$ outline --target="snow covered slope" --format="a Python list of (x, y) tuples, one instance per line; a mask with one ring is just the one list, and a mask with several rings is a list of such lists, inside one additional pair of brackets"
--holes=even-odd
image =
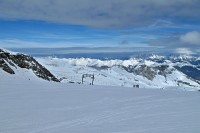
[(99, 86), (91, 86), (72, 84), (49, 82), (42, 80), (28, 80), (22, 77), (16, 79), (7, 73), (1, 70), (0, 73), (4, 75), (0, 82), (0, 133), (200, 133), (200, 108), (199, 104), (200, 98), (200, 92), (196, 91), (192, 92), (176, 90), (168, 90), (127, 88)]
[(44, 67), (40, 64), (32, 57), (31, 56), (13, 52), (2, 49), (0, 49), (0, 69), (10, 74), (14, 77), (23, 76), (27, 77), (27, 79), (31, 79), (33, 77), (37, 77), (46, 80), (50, 81), (54, 81), (59, 82), (59, 80), (53, 75)]
[[(80, 84), (82, 81), (82, 74), (94, 74), (95, 78), (94, 84), (97, 85), (118, 86), (131, 87), (139, 85), (140, 88), (167, 88), (171, 89), (173, 87), (190, 90), (200, 90), (200, 80), (198, 80), (199, 75), (197, 74), (200, 72), (198, 64), (196, 69), (192, 67), (196, 66), (191, 63), (184, 60), (186, 58), (181, 58), (165, 59), (164, 57), (156, 56), (152, 56), (147, 59), (136, 58), (132, 58), (128, 60), (103, 60), (84, 58), (72, 59), (74, 58), (64, 59), (47, 57), (49, 58), (37, 58), (38, 63), (39, 62), (47, 68), (63, 82), (78, 83)], [(185, 66), (190, 68), (185, 71), (192, 70), (196, 74), (196, 78), (189, 73), (188, 75), (182, 71), (188, 68), (183, 69)], [(92, 79), (88, 78), (84, 80), (84, 84), (90, 84)]]

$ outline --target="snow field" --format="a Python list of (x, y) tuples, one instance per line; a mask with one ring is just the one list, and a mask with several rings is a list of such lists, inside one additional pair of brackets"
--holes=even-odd
[(199, 104), (200, 98), (200, 93), (196, 91), (192, 92), (177, 90), (165, 90), (134, 88), (118, 87), (96, 86), (81, 85), (49, 82), (41, 80), (42, 81), (34, 80), (28, 80), (24, 78), (9, 78), (5, 72), (3, 77), (0, 81), (0, 132), (3, 133), (200, 133), (200, 108)]

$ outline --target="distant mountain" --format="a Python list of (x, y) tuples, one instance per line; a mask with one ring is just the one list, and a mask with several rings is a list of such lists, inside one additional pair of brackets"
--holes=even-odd
[[(94, 74), (95, 77), (94, 84), (99, 85), (117, 86), (134, 87), (138, 86), (144, 88), (171, 88), (173, 87), (183, 89), (187, 89), (192, 90), (190, 89), (199, 90), (200, 88), (200, 58), (196, 57), (184, 56), (164, 56), (152, 55), (144, 58), (136, 57), (138, 58), (133, 58), (126, 60), (104, 60), (85, 58), (72, 58), (64, 59), (47, 57), (49, 58), (36, 58), (38, 61), (51, 71), (51, 72), (62, 80), (61, 82), (82, 83), (82, 76), (85, 74)], [(91, 79), (89, 78), (85, 78), (82, 84), (91, 84)]]
[(26, 77), (29, 79), (33, 77), (33, 74), (38, 79), (42, 79), (50, 81), (70, 83), (87, 84), (91, 84), (92, 80), (90, 75), (94, 75), (94, 85), (119, 86), (129, 87), (150, 88), (158, 88), (162, 89), (171, 88), (177, 88), (187, 90), (200, 90), (200, 58), (193, 56), (164, 56), (152, 55), (140, 57), (140, 56), (128, 59), (129, 60), (109, 60), (104, 60), (85, 58), (60, 58), (44, 57), (35, 59), (31, 56), (19, 53), (15, 53), (7, 50), (0, 49), (0, 70), (5, 72), (10, 75), (16, 75), (19, 77)]
[(189, 77), (196, 80), (200, 81), (200, 57), (192, 56), (188, 56), (184, 55), (180, 56), (181, 55), (177, 56), (167, 56), (169, 57), (155, 56), (155, 55), (148, 58), (146, 59), (149, 60), (154, 61), (158, 63), (161, 62), (163, 63), (167, 61), (171, 63), (174, 67), (175, 68), (179, 71), (185, 74)]
[(10, 74), (15, 74), (20, 71), (19, 70), (19, 69), (23, 71), (24, 70), (30, 70), (38, 77), (45, 80), (59, 82), (59, 80), (44, 67), (40, 64), (32, 57), (31, 56), (19, 53), (15, 53), (7, 50), (0, 49), (0, 68), (6, 72)]

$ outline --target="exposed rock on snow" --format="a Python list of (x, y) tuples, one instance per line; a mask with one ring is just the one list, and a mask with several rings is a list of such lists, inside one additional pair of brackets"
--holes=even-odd
[(14, 70), (19, 68), (23, 68), (32, 70), (34, 74), (38, 77), (46, 80), (59, 82), (59, 80), (44, 67), (40, 64), (32, 57), (31, 56), (18, 53), (14, 54), (10, 53), (7, 51), (0, 49), (0, 68), (1, 68), (8, 73), (13, 74), (15, 74), (15, 72)]
[(150, 67), (146, 65), (142, 65), (138, 66), (134, 66), (124, 67), (124, 69), (130, 73), (134, 73), (134, 74), (143, 76), (147, 78), (149, 80), (153, 80), (154, 79), (156, 74), (154, 70), (153, 72), (153, 69)]
[(15, 74), (15, 73), (7, 64), (3, 59), (0, 59), (0, 68), (1, 68), (5, 71), (11, 74)]

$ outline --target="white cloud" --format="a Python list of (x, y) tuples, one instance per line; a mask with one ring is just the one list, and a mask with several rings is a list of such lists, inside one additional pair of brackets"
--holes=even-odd
[(89, 47), (94, 46), (94, 44), (90, 43), (76, 43), (64, 41), (58, 42), (39, 42), (29, 41), (19, 40), (14, 39), (10, 40), (0, 40), (0, 47), (5, 48), (49, 48), (64, 47), (84, 47), (82, 46)]
[(175, 53), (188, 55), (195, 54), (196, 54), (196, 53), (187, 48), (177, 48), (176, 50), (175, 48)]
[(190, 32), (189, 32), (184, 35), (183, 34), (180, 38), (180, 41), (184, 43), (196, 45), (200, 45), (200, 32), (194, 31)]

